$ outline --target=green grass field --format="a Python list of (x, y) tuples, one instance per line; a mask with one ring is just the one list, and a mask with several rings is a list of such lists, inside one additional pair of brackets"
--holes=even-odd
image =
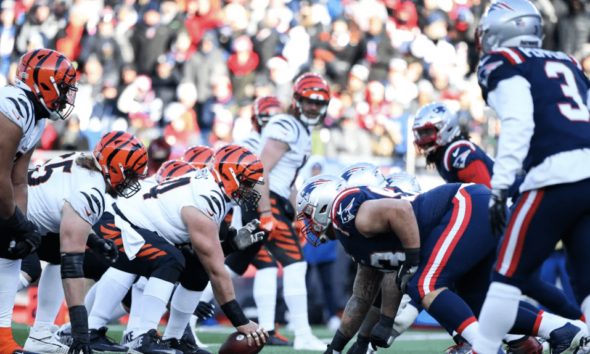
[[(390, 349), (379, 349), (378, 353), (415, 354), (424, 354), (443, 353), (446, 348), (454, 344), (451, 338), (444, 331), (438, 330), (428, 331), (410, 330), (395, 341)], [(204, 330), (197, 333), (200, 340), (206, 344), (210, 344), (208, 350), (216, 353), (222, 343), (233, 330), (230, 328), (216, 328), (209, 330)], [(280, 354), (293, 353), (304, 354), (321, 353), (316, 351), (296, 351), (291, 348), (277, 347), (265, 347), (261, 353), (268, 354)], [(14, 324), (13, 331), (17, 342), (23, 345), (28, 335), (28, 329), (26, 325)], [(328, 341), (333, 337), (333, 333), (324, 327), (315, 327), (314, 332), (317, 337)], [(108, 335), (116, 341), (120, 340), (124, 327), (119, 325), (109, 326)], [(293, 340), (293, 333), (282, 329), (281, 333)], [(163, 327), (159, 330), (163, 333)], [(354, 339), (347, 348), (353, 343)]]

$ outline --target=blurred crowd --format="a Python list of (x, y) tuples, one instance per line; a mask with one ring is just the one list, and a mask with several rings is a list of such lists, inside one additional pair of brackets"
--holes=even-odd
[[(75, 113), (68, 121), (51, 124), (45, 133), (40, 149), (88, 150), (106, 130), (129, 130), (145, 141), (172, 146), (172, 157), (178, 156), (188, 145), (203, 144), (217, 147), (246, 136), (250, 128), (251, 103), (258, 96), (274, 94), (287, 106), (291, 101), (292, 80), (300, 73), (310, 71), (323, 75), (331, 85), (333, 94), (324, 125), (314, 132), (314, 150), (332, 159), (344, 156), (391, 158), (392, 164), (403, 164), (412, 138), (408, 125), (412, 115), (421, 106), (434, 100), (443, 101), (459, 114), (461, 123), (470, 128), (472, 140), (492, 153), (499, 127), (481, 97), (475, 72), (478, 60), (474, 37), (478, 21), (486, 6), (485, 0), (121, 0), (2, 0), (0, 31), (0, 85), (12, 84), (19, 57), (25, 52), (43, 47), (57, 49), (75, 63), (79, 76)], [(545, 48), (564, 51), (577, 57), (582, 63), (586, 72), (590, 74), (590, 4), (584, 0), (533, 0), (544, 16)]]

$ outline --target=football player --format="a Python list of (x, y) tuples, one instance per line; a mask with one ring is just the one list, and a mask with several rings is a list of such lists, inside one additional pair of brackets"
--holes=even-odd
[[(492, 280), (481, 315), (481, 325), (474, 349), (478, 354), (496, 353), (503, 337), (513, 325), (520, 297), (527, 281), (553, 251), (558, 241), (562, 239), (571, 265), (571, 280), (577, 299), (588, 322), (590, 318), (590, 270), (587, 260), (590, 202), (586, 196), (590, 186), (590, 166), (584, 163), (590, 156), (590, 113), (587, 106), (590, 83), (578, 61), (565, 53), (542, 50), (542, 18), (535, 6), (527, 0), (499, 0), (488, 7), (481, 20), (476, 35), (478, 49), (482, 57), (478, 70), (478, 79), (485, 101), (495, 110), (501, 121), (502, 127), (491, 181), (492, 195), (490, 202), (490, 226), (495, 237), (504, 236), (492, 274)], [(519, 189), (522, 194), (516, 202), (515, 211), (508, 217), (506, 202), (509, 187), (514, 183), (515, 174), (522, 169), (527, 173)]]
[[(105, 195), (130, 197), (138, 191), (138, 179), (147, 173), (147, 151), (140, 141), (131, 134), (122, 132), (113, 132), (103, 136), (91, 156), (78, 153), (70, 153), (50, 160), (28, 174), (28, 216), (44, 236), (38, 252), (40, 259), (52, 263), (42, 272), (39, 288), (39, 302), (36, 319), (25, 345), (26, 350), (42, 353), (61, 353), (67, 351), (90, 353), (90, 339), (98, 335), (96, 331), (88, 331), (88, 322), (84, 299), (85, 276), (83, 267), (85, 250), (87, 242), (92, 248), (101, 247), (106, 244), (116, 252), (114, 243), (106, 243), (93, 233), (91, 228), (101, 217), (105, 209)], [(72, 342), (69, 348), (58, 341), (55, 335), (58, 328), (53, 323), (65, 295), (68, 306), (72, 327)]]
[[(359, 265), (355, 289), (345, 311), (342, 324), (327, 352), (332, 353), (340, 352), (358, 329), (376, 294), (384, 272), (397, 271), (396, 283), (403, 292), (407, 291), (413, 300), (422, 305), (437, 321), (459, 333), (472, 344), (478, 328), (476, 316), (483, 298), (480, 286), (467, 287), (461, 297), (450, 289), (459, 290), (457, 284), (467, 272), (478, 271), (484, 287), (488, 285), (485, 276), (489, 271), (497, 242), (487, 228), (489, 189), (482, 185), (448, 184), (419, 195), (412, 194), (397, 188), (382, 189), (370, 187), (346, 188), (345, 180), (329, 175), (320, 175), (308, 182), (297, 196), (298, 217), (306, 221), (305, 234), (313, 242), (338, 238), (346, 250)], [(546, 317), (529, 310), (523, 305), (519, 310), (516, 330), (546, 338), (550, 341), (553, 352), (558, 353), (577, 345), (581, 329), (556, 316)], [(382, 314), (379, 323), (385, 328), (392, 328), (394, 319)], [(396, 296), (398, 304), (402, 296), (399, 292)], [(489, 267), (480, 266), (488, 261)], [(390, 338), (383, 346), (391, 344)]]
[(1, 168), (0, 181), (0, 221), (3, 234), (0, 238), (0, 283), (4, 285), (0, 290), (0, 296), (3, 300), (0, 304), (0, 354), (8, 354), (23, 350), (13, 339), (11, 328), (12, 310), (19, 280), (21, 260), (38, 248), (41, 241), (41, 236), (33, 222), (27, 216), (27, 174), (30, 160), (36, 145), (39, 141), (44, 130), (47, 118), (54, 120), (67, 118), (74, 106), (77, 87), (76, 71), (71, 62), (58, 52), (46, 49), (40, 49), (23, 54), (16, 69), (15, 86), (7, 86), (0, 89), (0, 164)]
[[(218, 301), (233, 325), (241, 332), (247, 335), (249, 343), (261, 344), (268, 335), (260, 326), (247, 320), (235, 299), (230, 278), (223, 265), (224, 256), (218, 235), (218, 230), (233, 199), (239, 206), (252, 208), (256, 206), (259, 196), (253, 187), (262, 182), (262, 165), (256, 155), (245, 148), (230, 144), (216, 153), (212, 170), (203, 169), (159, 183), (142, 180), (142, 190), (133, 198), (116, 202), (94, 229), (101, 236), (114, 240), (120, 248), (121, 255), (113, 267), (132, 276), (125, 278), (121, 277), (107, 289), (99, 286), (89, 321), (90, 328), (99, 328), (104, 326), (112, 311), (125, 295), (135, 279), (135, 274), (149, 278), (144, 290), (141, 303), (142, 308), (139, 328), (130, 334), (130, 349), (146, 354), (176, 354), (180, 351), (193, 353), (199, 351), (182, 341), (183, 333), (197, 305), (200, 295), (210, 278)], [(245, 248), (258, 240), (262, 235), (254, 237), (254, 229), (258, 222), (254, 221), (254, 227), (247, 225), (237, 232), (243, 237), (236, 238), (235, 248)], [(169, 324), (162, 343), (156, 329), (177, 281), (181, 282), (171, 300)], [(193, 245), (179, 250), (175, 245)], [(106, 299), (99, 294), (107, 293)]]
[(193, 167), (197, 169), (210, 168), (210, 167), (215, 155), (215, 151), (211, 148), (206, 146), (194, 146), (186, 149), (182, 157), (182, 161), (190, 163)]

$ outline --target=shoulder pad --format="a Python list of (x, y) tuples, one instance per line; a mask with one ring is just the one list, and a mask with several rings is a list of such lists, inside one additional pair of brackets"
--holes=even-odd
[(468, 156), (472, 153), (476, 151), (475, 145), (471, 142), (467, 140), (460, 140), (451, 144), (447, 149), (445, 153), (443, 161), (444, 167), (448, 172), (453, 168), (457, 169), (461, 169), (465, 168)]

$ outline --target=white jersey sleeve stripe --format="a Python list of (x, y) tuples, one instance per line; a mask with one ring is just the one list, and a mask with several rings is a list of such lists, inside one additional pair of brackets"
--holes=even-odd
[[(218, 194), (219, 200), (222, 202), (218, 203), (222, 206), (222, 210), (223, 209), (221, 214), (224, 215), (226, 214), (226, 203), (224, 203), (224, 199), (220, 192), (216, 191), (213, 191), (217, 196)], [(218, 198), (214, 198), (216, 203), (218, 202), (217, 199)]]
[[(209, 206), (213, 212), (219, 214), (221, 210), (221, 207), (218, 201), (213, 197), (209, 198), (211, 197), (204, 195), (200, 195), (202, 198), (206, 200)], [(213, 205), (212, 199), (216, 201), (215, 205), (216, 204), (219, 210), (216, 210)]]
[[(34, 120), (29, 114), (28, 115), (29, 111), (27, 108), (25, 112), (21, 108), (22, 101), (19, 99), (20, 103), (12, 97), (6, 97), (8, 101), (10, 101), (20, 116), (20, 118), (24, 119), (25, 123), (26, 123), (27, 127), (26, 129), (23, 129), (23, 135), (25, 135), (28, 131), (30, 129), (31, 125)], [(26, 115), (23, 113), (27, 113)], [(23, 107), (26, 108), (26, 106)], [(19, 118), (18, 116), (17, 119)], [(23, 126), (24, 128), (24, 123)]]
[[(92, 189), (96, 191), (97, 193), (101, 198), (103, 207), (102, 208), (106, 207), (106, 205), (105, 200), (103, 195), (98, 189), (93, 187)], [(100, 202), (96, 199), (95, 201), (99, 208), (99, 214), (103, 212), (101, 210), (101, 206)], [(94, 195), (93, 196), (94, 198)]]

